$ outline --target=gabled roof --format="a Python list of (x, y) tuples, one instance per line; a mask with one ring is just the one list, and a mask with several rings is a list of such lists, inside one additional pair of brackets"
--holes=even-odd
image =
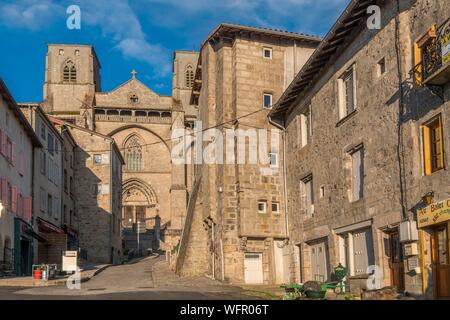
[(323, 39), (318, 36), (301, 33), (291, 32), (282, 30), (274, 29), (259, 27), (246, 26), (238, 24), (222, 23), (214, 29), (202, 44), (201, 48), (206, 44), (212, 39), (216, 37), (221, 33), (233, 33), (237, 32), (244, 33), (257, 33), (257, 34), (273, 36), (273, 37), (286, 38), (296, 40), (310, 42), (319, 42)]
[(365, 18), (368, 16), (367, 9), (370, 5), (376, 4), (377, 0), (352, 0), (332, 27), (318, 47), (274, 106), (270, 113), (271, 117), (279, 116), (283, 114), (289, 113), (292, 108), (298, 100), (299, 95), (307, 91), (311, 86), (322, 74), (331, 63), (333, 63), (333, 59), (337, 53), (339, 49), (343, 48), (351, 40), (350, 36), (355, 29), (361, 26), (361, 23), (365, 22)]
[(6, 85), (0, 77), (0, 93), (3, 99), (7, 105), (14, 114), (22, 126), (32, 142), (35, 147), (41, 148), (42, 145), (39, 139), (35, 133), (32, 127), (26, 118), (21, 111), (16, 102), (9, 91)]
[(322, 39), (321, 37), (302, 33), (291, 32), (282, 30), (258, 27), (245, 26), (243, 25), (226, 23), (222, 23), (214, 29), (208, 36), (201, 46), (196, 73), (194, 79), (194, 85), (192, 91), (190, 104), (195, 104), (195, 97), (200, 92), (201, 86), (201, 76), (201, 53), (203, 49), (208, 43), (216, 38), (224, 35), (228, 37), (238, 34), (257, 34), (275, 38), (293, 40), (306, 43), (310, 43), (316, 45), (320, 43)]
[[(29, 103), (19, 103), (18, 106), (20, 109), (25, 108), (31, 108), (35, 110), (35, 112), (39, 114), (41, 118), (45, 121), (47, 125), (53, 133), (58, 139), (58, 140), (62, 141), (62, 137), (59, 131), (55, 128), (53, 123), (49, 119), (47, 114), (43, 111), (40, 105), (41, 104)], [(39, 134), (37, 133), (35, 132), (35, 134)]]

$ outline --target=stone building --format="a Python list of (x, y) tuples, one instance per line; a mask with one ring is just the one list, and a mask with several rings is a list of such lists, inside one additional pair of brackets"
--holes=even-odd
[[(427, 45), (444, 39), (443, 34), (449, 34), (448, 21), (450, 14), (447, 1), (393, 1), (385, 2), (353, 0), (348, 6), (272, 110), (269, 118), (286, 128), (286, 158), (290, 243), (293, 260), (291, 266), (291, 282), (334, 279), (334, 268), (340, 263), (348, 268), (347, 282), (351, 291), (395, 285), (398, 290), (419, 293), (434, 290), (435, 297), (449, 296), (448, 240), (448, 219), (440, 219), (438, 224), (417, 232), (417, 213), (429, 211), (421, 197), (434, 190), (435, 201), (448, 199), (450, 190), (448, 167), (448, 150), (443, 149), (449, 142), (449, 115), (448, 66), (442, 63), (433, 70), (433, 75), (425, 74), (429, 63), (425, 56)], [(367, 7), (374, 4), (381, 5), (381, 29), (367, 28)], [(425, 75), (441, 80), (426, 80)], [(430, 255), (437, 257), (442, 261), (431, 260)]]
[(36, 148), (34, 157), (33, 208), (33, 220), (35, 229), (42, 238), (34, 246), (34, 261), (36, 264), (45, 263), (60, 263), (61, 256), (61, 252), (67, 249), (67, 238), (66, 234), (62, 228), (63, 188), (63, 173), (62, 169), (63, 165), (63, 139), (60, 133), (51, 122), (38, 104), (20, 104), (20, 108), (42, 143), (43, 148)]
[(177, 244), (181, 231), (185, 215), (189, 189), (192, 183), (192, 169), (188, 166), (175, 165), (171, 163), (172, 129), (192, 127), (197, 114), (196, 108), (188, 103), (199, 53), (180, 51), (174, 53), (172, 96), (160, 96), (137, 79), (137, 72), (133, 70), (131, 79), (108, 93), (101, 90), (100, 63), (93, 47), (82, 45), (50, 44), (47, 49), (46, 70), (43, 107), (47, 113), (62, 120), (96, 132), (114, 139), (125, 161), (123, 176), (123, 208), (122, 225), (124, 229), (124, 245), (126, 250), (136, 249), (137, 236), (135, 227), (137, 222), (146, 227), (140, 236), (141, 248), (170, 249)]
[(59, 121), (55, 121), (52, 116), (50, 120), (62, 136), (63, 144), (61, 149), (63, 154), (62, 165), (62, 201), (61, 222), (61, 226), (67, 235), (67, 250), (74, 250), (79, 248), (78, 229), (79, 231), (79, 220), (75, 210), (74, 181), (74, 157), (77, 146), (77, 144), (74, 138), (71, 134), (69, 128), (66, 124), (63, 124)]
[(41, 143), (25, 117), (20, 110), (2, 79), (0, 79), (0, 265), (2, 272), (9, 274), (14, 273), (19, 276), (31, 274), (31, 268), (33, 261), (33, 244), (37, 237), (32, 228), (33, 190), (33, 167), (34, 149), (43, 147)]
[[(286, 223), (282, 159), (283, 150), (280, 146), (262, 155), (258, 163), (237, 164), (203, 163), (198, 165), (196, 169), (199, 192), (193, 195), (187, 215), (187, 220), (178, 256), (177, 271), (182, 274), (207, 274), (218, 279), (235, 283), (283, 283), (288, 265)], [(269, 129), (268, 138), (271, 130), (276, 128), (268, 123), (267, 115), (272, 103), (278, 99), (286, 87), (320, 42), (320, 38), (296, 33), (226, 24), (220, 24), (202, 44), (194, 81), (191, 103), (197, 105), (202, 127), (194, 130), (217, 128), (224, 138), (226, 129), (247, 130)], [(255, 152), (252, 143), (245, 139), (246, 150)], [(237, 158), (236, 149), (231, 148), (231, 153)]]
[(52, 122), (61, 126), (66, 126), (76, 143), (73, 162), (73, 184), (68, 188), (75, 200), (75, 210), (77, 218), (79, 237), (79, 246), (82, 251), (80, 256), (86, 260), (101, 263), (119, 263), (122, 257), (121, 218), (122, 202), (122, 168), (124, 161), (116, 142), (110, 137), (82, 127), (51, 117)]

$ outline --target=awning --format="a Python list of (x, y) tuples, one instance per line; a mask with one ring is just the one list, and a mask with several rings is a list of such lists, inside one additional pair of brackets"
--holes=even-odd
[(38, 217), (36, 220), (38, 227), (39, 232), (44, 233), (50, 233), (65, 234), (64, 230), (49, 222), (43, 219)]
[(79, 235), (77, 230), (74, 229), (66, 225), (64, 225), (63, 228), (66, 234), (67, 233), (70, 237), (77, 238), (78, 238)]
[(26, 234), (34, 238), (40, 242), (47, 243), (45, 242), (49, 242), (47, 240), (32, 230), (33, 229), (28, 229), (26, 232)]

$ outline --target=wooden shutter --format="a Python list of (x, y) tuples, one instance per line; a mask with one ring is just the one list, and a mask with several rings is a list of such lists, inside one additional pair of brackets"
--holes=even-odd
[(23, 217), (23, 198), (22, 194), (19, 193), (17, 199), (18, 199), (17, 204), (18, 202), (17, 207), (17, 214), (19, 217)]
[(3, 177), (1, 178), (0, 179), (0, 199), (2, 202), (4, 206), (5, 203), (5, 189), (6, 191), (4, 180), (7, 178)]
[(7, 135), (5, 130), (1, 130), (1, 154), (6, 157), (7, 157)]
[(431, 173), (431, 162), (430, 141), (430, 131), (428, 127), (423, 125), (422, 129), (423, 141), (423, 147), (424, 163), (424, 167), (425, 175), (430, 175)]
[(1, 180), (1, 199), (4, 207), (7, 207), (8, 199), (8, 182), (6, 177), (2, 177)]
[(19, 213), (18, 212), (18, 195), (17, 188), (18, 187), (14, 186), (12, 188), (12, 197), (11, 202), (12, 200), (11, 207), (11, 211), (15, 214)]
[(12, 156), (11, 163), (14, 167), (16, 164), (17, 156), (16, 143), (12, 142)]
[(31, 221), (32, 213), (32, 197), (25, 197), (23, 201), (23, 210), (24, 214), (23, 216), (24, 220), (28, 222)]
[(361, 148), (352, 154), (352, 201), (357, 201), (362, 197), (363, 183), (363, 149)]
[(19, 166), (18, 170), (20, 175), (23, 176), (24, 174), (24, 165), (25, 163), (24, 158), (24, 154), (25, 153), (21, 152), (19, 154)]

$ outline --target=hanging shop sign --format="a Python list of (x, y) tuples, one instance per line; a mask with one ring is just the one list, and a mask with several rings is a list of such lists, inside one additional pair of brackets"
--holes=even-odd
[(447, 34), (441, 42), (442, 58), (442, 63), (445, 65), (450, 62), (450, 33), (448, 34)]
[(421, 228), (436, 224), (450, 220), (450, 197), (449, 199), (439, 202), (432, 204), (429, 206), (418, 211), (417, 220), (418, 218), (418, 227)]
[(448, 22), (448, 23), (442, 30), (442, 32), (440, 38), (441, 52), (442, 60), (442, 64), (445, 65), (449, 63), (450, 63), (450, 22)]

